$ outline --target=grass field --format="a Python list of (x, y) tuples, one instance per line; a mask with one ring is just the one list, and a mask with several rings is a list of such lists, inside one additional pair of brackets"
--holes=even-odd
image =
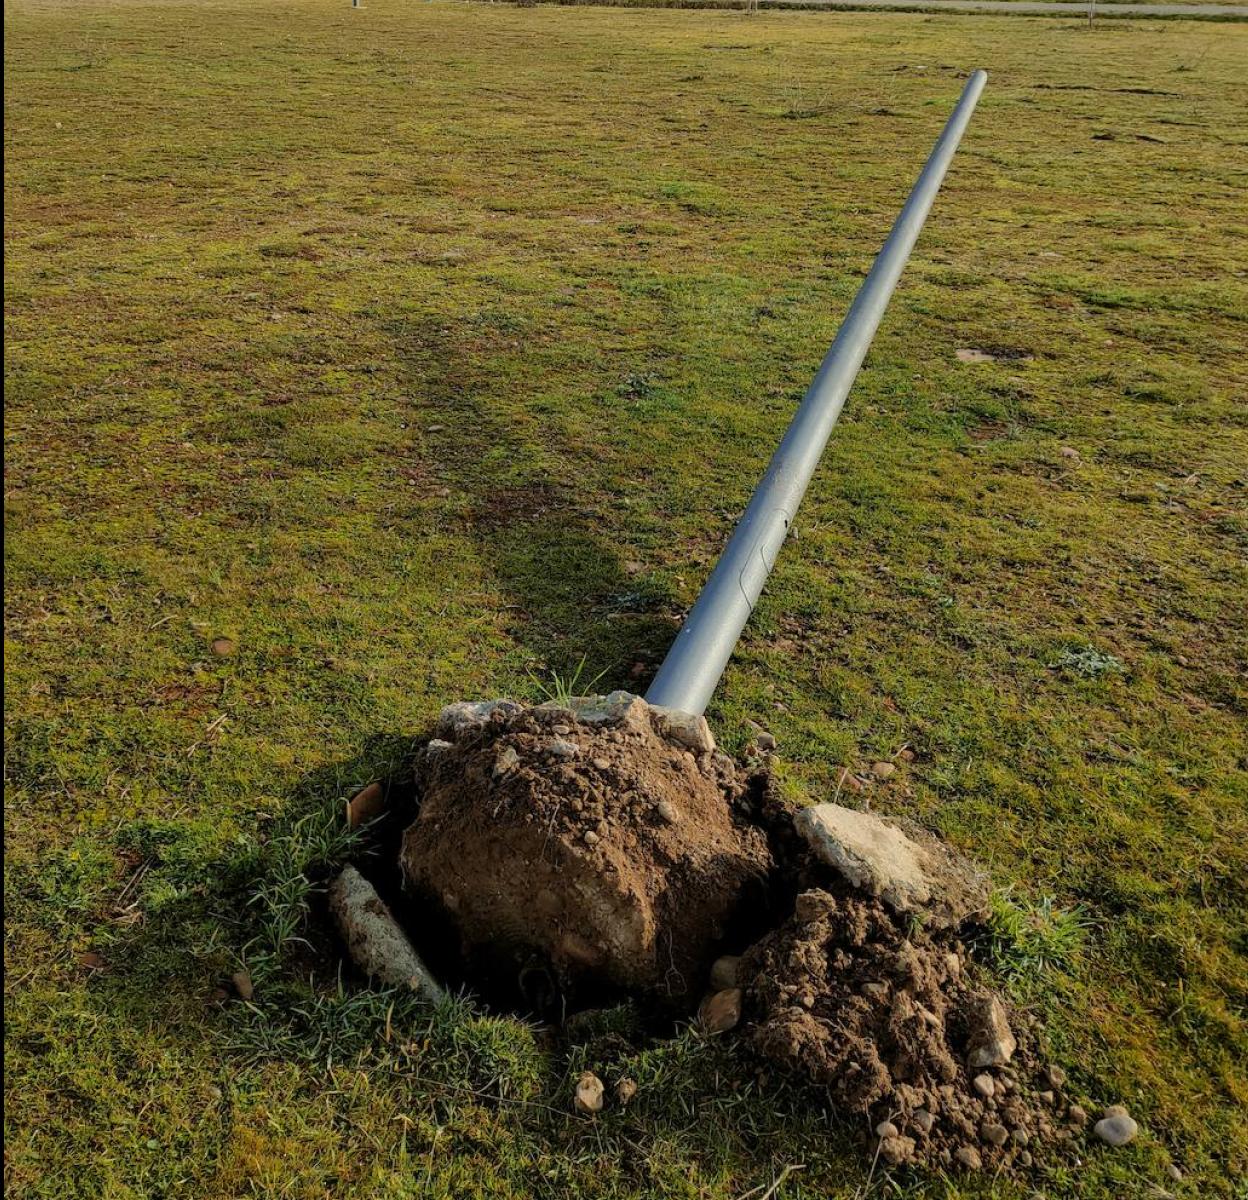
[[(1242, 1197), (1248, 1094), (1248, 688), (1248, 216), (1243, 26), (867, 15), (735, 14), (390, 2), (7, 3), (6, 8), (6, 1180), (11, 1197), (740, 1197), (790, 1171), (775, 1197), (956, 1196)], [(575, 1047), (459, 1002), (438, 1013), (310, 971), (298, 948), (305, 875), (346, 852), (334, 824), (343, 794), (385, 769), (449, 699), (535, 692), (534, 674), (584, 667), (606, 687), (643, 688), (738, 514), (962, 85), (972, 66), (992, 72), (987, 91), (767, 592), (709, 715), (729, 748), (759, 719), (778, 735), (785, 786), (796, 796), (830, 797), (838, 772), (913, 747), (918, 758), (869, 797), (876, 810), (912, 814), (987, 865), (1001, 894), (986, 966), (1047, 1020), (1053, 1055), (1090, 1103), (1126, 1102), (1145, 1128), (1137, 1144), (1027, 1183), (868, 1172), (852, 1120), (696, 1033), (627, 1051), (609, 1037), (623, 1010)], [(570, 1082), (585, 1064), (641, 1082), (637, 1103), (591, 1123), (570, 1116)], [(214, 993), (245, 962), (257, 983), (250, 1005)]]

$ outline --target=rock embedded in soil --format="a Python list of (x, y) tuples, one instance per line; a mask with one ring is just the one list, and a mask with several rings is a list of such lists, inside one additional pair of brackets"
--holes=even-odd
[(740, 962), (740, 956), (722, 956), (712, 963), (709, 980), (712, 991), (721, 991), (738, 986), (738, 969)]
[[(508, 701), (449, 705), (436, 725), (439, 737), (453, 740), (446, 750), (417, 756), (418, 817), (404, 834), (400, 860), (406, 886), (418, 902), (433, 903), (454, 926), (469, 975), (505, 978), (537, 961), (549, 967), (563, 995), (605, 987), (641, 990), (664, 1002), (687, 1005), (704, 979), (723, 935), (739, 917), (759, 908), (773, 865), (765, 834), (738, 811), (749, 782), (721, 768), (705, 718), (654, 707), (625, 691), (526, 708)], [(516, 765), (500, 776), (493, 767), (513, 754)]]
[(366, 974), (390, 986), (410, 986), (431, 1001), (441, 1000), (444, 993), (370, 882), (353, 866), (347, 865), (329, 887), (329, 907), (353, 961)]
[(616, 1100), (622, 1107), (626, 1107), (635, 1097), (638, 1091), (638, 1085), (633, 1079), (625, 1077), (616, 1084), (615, 1091)]
[(967, 1058), (968, 1066), (973, 1070), (1002, 1065), (1010, 1061), (1017, 1047), (1017, 1041), (1010, 1027), (1004, 1006), (996, 995), (985, 995), (977, 1000), (968, 1015), (970, 1033)]
[(740, 1021), (742, 1010), (742, 989), (733, 987), (717, 992), (707, 997), (699, 1008), (699, 1024), (704, 1031), (711, 1034), (723, 1033), (735, 1028)]
[(838, 872), (851, 886), (880, 898), (898, 914), (923, 913), (927, 921), (943, 925), (955, 923), (984, 907), (987, 897), (986, 879), (970, 865), (926, 833), (904, 831), (897, 824), (873, 814), (826, 802), (801, 810), (794, 819), (794, 827), (821, 860)]

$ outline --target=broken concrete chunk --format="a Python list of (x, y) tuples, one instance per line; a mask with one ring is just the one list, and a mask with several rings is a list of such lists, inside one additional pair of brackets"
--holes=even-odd
[(465, 734), (484, 727), (493, 713), (498, 711), (509, 717), (518, 714), (521, 710), (519, 705), (507, 698), (489, 701), (459, 701), (446, 706), (440, 713), (435, 731), (437, 738), (454, 740)]
[(971, 1070), (978, 1071), (988, 1067), (1003, 1065), (1009, 1061), (1018, 1046), (1009, 1025), (1004, 1006), (997, 996), (989, 994), (976, 998), (969, 1007), (966, 1015), (969, 1032), (968, 1043), (968, 1065)]
[(908, 914), (922, 910), (926, 922), (933, 927), (950, 927), (985, 907), (988, 893), (987, 880), (980, 871), (923, 830), (903, 831), (898, 824), (875, 815), (827, 802), (803, 810), (794, 818), (794, 827), (822, 861), (835, 870), (851, 885), (881, 899), (897, 913)]
[(899, 829), (873, 814), (825, 803), (802, 810), (795, 819), (795, 828), (820, 858), (835, 869), (852, 885), (882, 899), (897, 912), (909, 912), (925, 905), (933, 895), (923, 867), (925, 852)]
[(369, 975), (390, 986), (409, 986), (431, 1000), (440, 1000), (444, 994), (372, 885), (355, 867), (347, 865), (329, 887), (329, 906), (354, 962)]
[(698, 753), (708, 753), (716, 750), (716, 744), (704, 716), (661, 706), (649, 706), (655, 730), (663, 737)]

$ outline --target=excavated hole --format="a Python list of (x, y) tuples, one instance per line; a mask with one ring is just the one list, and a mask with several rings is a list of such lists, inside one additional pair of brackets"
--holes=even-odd
[[(768, 772), (718, 752), (703, 719), (652, 707), (625, 692), (527, 708), (506, 701), (449, 706), (402, 779), (389, 781), (383, 812), (375, 805), (356, 867), (363, 876), (358, 908), (383, 943), (399, 945), (403, 970), (389, 970), (390, 983), (435, 978), (445, 990), (468, 989), (489, 1008), (572, 1030), (575, 1014), (631, 1000), (650, 1036), (664, 1036), (692, 1012), (708, 1035), (734, 1028), (758, 1060), (813, 1084), (866, 1134), (869, 1150), (890, 1166), (919, 1161), (952, 1169), (1021, 1169), (1073, 1155), (1081, 1109), (1068, 1103), (1061, 1071), (1042, 1065), (1036, 1020), (1011, 1011), (967, 955), (964, 943), (987, 899), (986, 878), (931, 835), (902, 822), (828, 803), (797, 811), (780, 799)], [(375, 950), (358, 929), (347, 933), (348, 951), (358, 962)], [(384, 978), (388, 969), (374, 952), (367, 970)]]

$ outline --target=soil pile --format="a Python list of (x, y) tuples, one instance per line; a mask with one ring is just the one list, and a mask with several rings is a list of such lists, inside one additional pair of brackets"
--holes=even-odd
[(704, 719), (649, 706), (626, 692), (525, 708), (507, 701), (451, 705), (416, 764), (420, 814), (404, 835), (400, 861), (407, 890), (439, 906), (456, 929), (471, 974), (554, 973), (553, 986), (564, 996), (607, 986), (640, 991), (670, 1003), (688, 1004), (726, 932), (744, 912), (760, 912), (772, 861), (764, 834), (736, 813), (745, 786), (729, 757), (717, 751)]

